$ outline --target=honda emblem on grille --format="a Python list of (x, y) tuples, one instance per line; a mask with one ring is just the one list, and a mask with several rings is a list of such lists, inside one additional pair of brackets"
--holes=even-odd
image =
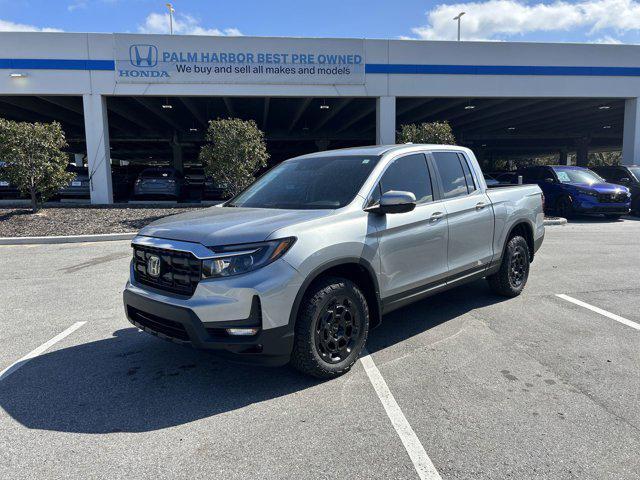
[(155, 255), (151, 255), (147, 260), (147, 274), (153, 277), (158, 277), (160, 274), (160, 270), (161, 262), (159, 257)]

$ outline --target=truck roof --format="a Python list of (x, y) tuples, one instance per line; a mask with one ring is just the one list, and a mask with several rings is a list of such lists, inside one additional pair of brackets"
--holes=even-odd
[(341, 155), (352, 155), (375, 156), (379, 156), (392, 151), (400, 151), (405, 150), (410, 151), (417, 147), (421, 147), (425, 149), (435, 149), (446, 150), (450, 149), (455, 150), (466, 150), (465, 147), (450, 145), (426, 144), (409, 144), (378, 145), (355, 147), (315, 152), (296, 157), (294, 158), (304, 158), (323, 157)]

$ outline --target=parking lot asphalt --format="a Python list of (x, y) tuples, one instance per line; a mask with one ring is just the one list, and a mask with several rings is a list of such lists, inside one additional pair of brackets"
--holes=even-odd
[[(414, 479), (419, 475), (360, 361), (344, 377), (324, 382), (304, 377), (287, 368), (271, 369), (234, 365), (208, 354), (168, 343), (133, 329), (124, 316), (120, 295), (128, 273), (129, 242), (1, 247), (0, 371), (75, 324), (87, 322), (0, 381), (0, 478), (311, 478)], [(638, 479), (640, 466), (640, 331), (557, 296), (561, 293), (640, 324), (640, 220), (629, 218), (621, 221), (580, 220), (565, 226), (548, 227), (546, 239), (534, 262), (527, 287), (520, 297), (507, 300), (493, 295), (481, 280), (386, 315), (382, 326), (371, 332), (368, 350), (409, 425), (443, 479)]]

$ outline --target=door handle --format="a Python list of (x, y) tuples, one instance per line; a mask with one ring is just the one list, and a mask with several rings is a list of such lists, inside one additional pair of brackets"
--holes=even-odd
[(475, 205), (476, 210), (480, 210), (486, 207), (487, 205), (488, 204), (484, 202), (480, 202)]
[(445, 214), (442, 212), (435, 212), (431, 215), (430, 219), (433, 221), (438, 220), (444, 218)]

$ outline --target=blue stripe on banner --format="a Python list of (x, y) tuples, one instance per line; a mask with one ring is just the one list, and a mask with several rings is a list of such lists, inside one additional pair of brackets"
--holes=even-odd
[(428, 65), (406, 64), (366, 64), (365, 72), (369, 74), (437, 74), (460, 75), (532, 75), (561, 76), (640, 76), (640, 68), (632, 67), (593, 67), (571, 66), (531, 66), (487, 65)]
[[(408, 74), (447, 75), (511, 75), (552, 76), (640, 76), (640, 68), (632, 67), (594, 67), (572, 66), (523, 66), (501, 65), (439, 65), (417, 64), (365, 64), (365, 70), (366, 74)], [(115, 61), (111, 60), (42, 59), (0, 59), (0, 69), (53, 70), (90, 70), (113, 71), (115, 67)]]
[(41, 70), (96, 70), (111, 71), (115, 69), (115, 62), (112, 60), (86, 60), (64, 59), (0, 59), (0, 69), (18, 69)]

